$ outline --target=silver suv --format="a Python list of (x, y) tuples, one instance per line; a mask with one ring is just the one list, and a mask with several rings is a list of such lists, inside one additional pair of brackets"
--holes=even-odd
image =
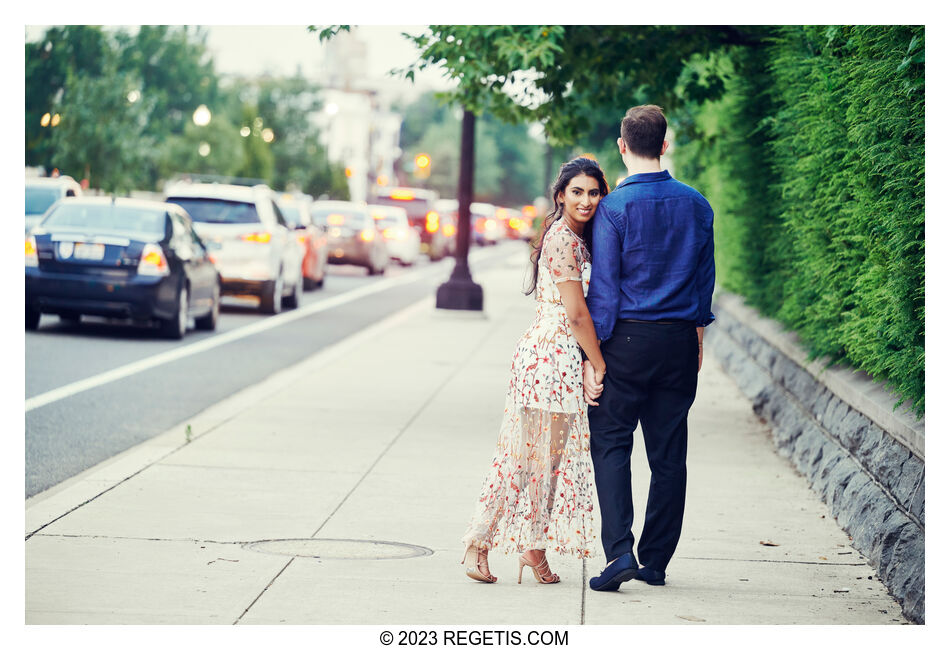
[(222, 279), (222, 295), (251, 295), (259, 298), (261, 311), (273, 314), (279, 313), (283, 304), (290, 308), (299, 306), (303, 293), (302, 252), (294, 234), (282, 215), (275, 201), (276, 194), (266, 185), (249, 186), (182, 182), (166, 188), (166, 200), (184, 208), (192, 219), (196, 231), (206, 241), (211, 242), (213, 258)]
[(54, 177), (35, 177), (27, 178), (25, 184), (25, 231), (27, 235), (39, 222), (50, 207), (61, 198), (79, 196), (83, 194), (81, 187), (71, 176), (64, 176)]

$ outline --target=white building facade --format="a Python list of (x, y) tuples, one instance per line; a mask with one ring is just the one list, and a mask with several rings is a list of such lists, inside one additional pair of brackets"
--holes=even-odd
[(396, 177), (395, 166), (400, 155), (399, 140), (402, 118), (383, 105), (379, 91), (367, 76), (366, 44), (354, 35), (343, 31), (327, 44), (326, 55), (318, 82), (322, 87), (323, 112), (313, 117), (321, 130), (330, 161), (342, 164), (347, 170), (351, 201), (366, 201), (370, 199), (372, 185), (393, 183)]

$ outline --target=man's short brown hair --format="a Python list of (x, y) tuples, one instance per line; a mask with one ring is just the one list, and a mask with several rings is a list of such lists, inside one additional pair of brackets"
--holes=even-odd
[(661, 157), (662, 148), (667, 129), (667, 122), (661, 107), (654, 105), (643, 105), (630, 108), (626, 113), (621, 124), (621, 136), (627, 147), (634, 155), (644, 158), (657, 159)]

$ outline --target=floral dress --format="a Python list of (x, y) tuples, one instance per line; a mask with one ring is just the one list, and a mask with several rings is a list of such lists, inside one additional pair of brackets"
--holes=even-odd
[(475, 512), (462, 542), (466, 547), (472, 544), (481, 549), (498, 549), (506, 553), (540, 549), (589, 558), (595, 551), (594, 491), (587, 406), (583, 398), (583, 368), (579, 344), (573, 334), (556, 283), (572, 280), (581, 281), (586, 297), (589, 281), (589, 254), (584, 243), (561, 219), (554, 223), (546, 235), (540, 255), (536, 293), (537, 317), (518, 342), (512, 361), (505, 411), (494, 457), (476, 503)]

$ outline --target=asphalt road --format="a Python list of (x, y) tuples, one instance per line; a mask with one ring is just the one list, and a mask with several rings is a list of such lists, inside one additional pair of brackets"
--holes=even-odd
[[(225, 298), (216, 332), (189, 331), (182, 341), (162, 340), (153, 330), (104, 319), (84, 317), (81, 324), (69, 325), (50, 315), (44, 315), (36, 332), (26, 332), (25, 493), (28, 498), (180, 423), (238, 391), (300, 361), (419, 300), (434, 295), (437, 287), (449, 277), (455, 262), (451, 258), (435, 263), (421, 262), (409, 269), (392, 265), (383, 276), (369, 277), (362, 268), (332, 265), (323, 289), (305, 293), (302, 307), (276, 316), (260, 315), (254, 300)], [(527, 248), (521, 243), (511, 242), (487, 249), (474, 249), (469, 258), (477, 282), (477, 270)], [(124, 368), (126, 376), (103, 383), (104, 373)], [(316, 312), (297, 318), (286, 318), (286, 314), (311, 310)], [(170, 353), (182, 355), (164, 363), (154, 363)]]

